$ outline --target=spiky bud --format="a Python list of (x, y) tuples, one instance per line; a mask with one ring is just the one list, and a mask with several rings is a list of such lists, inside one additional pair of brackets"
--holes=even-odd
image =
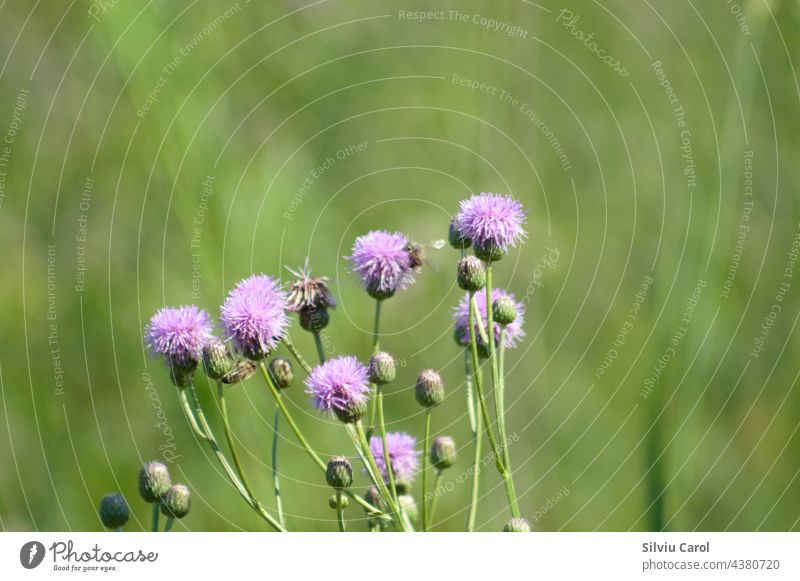
[(328, 325), (330, 318), (327, 308), (304, 307), (299, 312), (299, 321), (302, 328), (307, 331), (314, 333), (318, 333)]
[(138, 487), (141, 497), (148, 503), (160, 502), (164, 495), (169, 489), (171, 485), (171, 478), (167, 467), (163, 464), (156, 461), (152, 461), (143, 465), (139, 471), (138, 478)]
[(345, 495), (332, 494), (329, 498), (328, 502), (331, 509), (336, 509), (340, 503), (343, 510), (349, 506), (349, 498)]
[(211, 379), (218, 380), (231, 371), (235, 364), (233, 357), (225, 344), (218, 338), (215, 337), (203, 347), (202, 354), (203, 367), (206, 374)]
[(351, 424), (357, 422), (363, 417), (367, 410), (367, 405), (366, 401), (361, 402), (355, 401), (350, 401), (344, 409), (336, 408), (332, 408), (337, 418), (342, 422), (346, 424)]
[(337, 456), (330, 459), (327, 465), (326, 474), (326, 479), (329, 486), (338, 489), (343, 489), (347, 488), (352, 484), (353, 478), (352, 466), (347, 458), (343, 456)]
[(486, 272), (484, 264), (479, 259), (474, 256), (467, 256), (459, 261), (457, 269), (457, 282), (460, 288), (469, 292), (475, 292), (483, 288), (486, 283)]
[(445, 395), (443, 382), (440, 375), (432, 369), (426, 369), (421, 371), (417, 379), (415, 387), (415, 394), (417, 402), (423, 407), (430, 408), (437, 406), (443, 401)]
[(513, 299), (509, 296), (501, 296), (493, 302), (492, 306), (493, 320), (501, 326), (506, 326), (514, 322), (518, 315), (516, 305)]
[(396, 363), (394, 359), (389, 353), (383, 352), (377, 352), (370, 359), (368, 368), (369, 380), (376, 385), (385, 385), (390, 383), (396, 378)]
[(161, 507), (161, 513), (169, 517), (179, 519), (185, 517), (189, 512), (191, 504), (191, 494), (187, 486), (183, 484), (175, 484), (170, 487), (163, 497)]
[(116, 529), (126, 524), (129, 518), (130, 512), (128, 505), (123, 496), (118, 493), (110, 493), (103, 497), (100, 503), (99, 510), (99, 516), (104, 526), (110, 529)]
[(430, 455), (431, 462), (434, 467), (440, 471), (451, 467), (455, 462), (457, 454), (457, 448), (453, 438), (446, 436), (440, 436), (435, 438), (431, 446)]
[(471, 244), (470, 238), (463, 233), (459, 227), (456, 220), (452, 219), (449, 225), (448, 239), (451, 246), (457, 249), (467, 249)]
[(474, 248), (475, 255), (486, 262), (493, 262), (501, 260), (507, 253), (507, 249), (496, 245), (489, 241), (485, 241), (480, 244), (476, 242)]
[(292, 365), (289, 359), (282, 357), (275, 357), (269, 362), (268, 371), (271, 378), (278, 388), (285, 389), (290, 386), (294, 378)]
[(525, 518), (516, 517), (511, 519), (505, 524), (503, 528), (503, 532), (531, 532), (531, 525)]
[(413, 496), (409, 494), (403, 494), (398, 497), (398, 502), (401, 510), (406, 513), (409, 519), (413, 521), (417, 520), (418, 514), (418, 509), (417, 504)]

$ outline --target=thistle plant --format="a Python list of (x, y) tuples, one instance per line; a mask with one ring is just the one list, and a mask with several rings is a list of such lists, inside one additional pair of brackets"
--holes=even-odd
[[(385, 301), (411, 286), (424, 263), (420, 246), (398, 231), (376, 230), (356, 238), (348, 260), (350, 270), (374, 304), (374, 320), (370, 350), (360, 356), (347, 354), (327, 359), (320, 334), (331, 322), (329, 311), (337, 306), (326, 276), (312, 276), (308, 258), (302, 268), (288, 270), (294, 278), (286, 284), (266, 274), (254, 274), (238, 282), (219, 307), (219, 337), (207, 312), (196, 305), (160, 308), (145, 328), (145, 339), (155, 356), (163, 357), (189, 425), (196, 437), (209, 445), (237, 494), (275, 531), (288, 531), (281, 495), (278, 456), (279, 422), (285, 422), (311, 462), (322, 472), (318, 477), (334, 490), (327, 503), (335, 510), (338, 531), (346, 530), (345, 508), (353, 501), (364, 509), (369, 531), (413, 531), (418, 512), (412, 484), (421, 472), (421, 530), (431, 530), (443, 473), (458, 462), (455, 440), (432, 432), (433, 409), (450, 404), (440, 372), (425, 368), (418, 375), (412, 392), (425, 413), (421, 451), (415, 436), (407, 432), (386, 432), (384, 391), (400, 376), (394, 355), (381, 349), (381, 316)], [(466, 530), (474, 530), (478, 508), (482, 439), (488, 440), (507, 498), (511, 519), (503, 530), (524, 530), (526, 522), (521, 516), (513, 480), (505, 418), (505, 354), (525, 337), (522, 306), (507, 289), (492, 286), (493, 265), (524, 239), (525, 213), (520, 204), (509, 196), (482, 193), (463, 201), (447, 227), (448, 241), (460, 253), (455, 280), (465, 294), (453, 309), (454, 334), (459, 348), (463, 350), (468, 422), (472, 436), (472, 478)], [(271, 456), (273, 502), (259, 498), (238, 451), (234, 419), (229, 413), (226, 401), (228, 390), (251, 389), (247, 379), (259, 372), (274, 403)], [(335, 418), (349, 438), (353, 449), (324, 461), (285, 403), (296, 372), (301, 376), (310, 404), (320, 415)], [(153, 530), (158, 530), (158, 514), (168, 517), (166, 529), (189, 512), (191, 496), (186, 486), (172, 483), (165, 465), (153, 462), (143, 465), (139, 478), (141, 497), (154, 505)], [(229, 450), (223, 452), (197, 393), (198, 369), (204, 373), (209, 384), (216, 387), (217, 414)], [(319, 363), (311, 366), (289, 336), (294, 312), (300, 327), (313, 335)], [(105, 513), (109, 523), (117, 523), (120, 503), (109, 499)], [(356, 481), (365, 478), (366, 494), (354, 493)], [(430, 472), (436, 474), (432, 490), (428, 482)], [(299, 368), (282, 354), (283, 348)]]

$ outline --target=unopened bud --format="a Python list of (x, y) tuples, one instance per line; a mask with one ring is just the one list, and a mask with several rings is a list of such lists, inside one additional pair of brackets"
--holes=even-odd
[(282, 357), (275, 357), (270, 362), (268, 366), (268, 371), (271, 378), (278, 388), (285, 389), (290, 386), (294, 378), (292, 365), (289, 359)]
[(329, 486), (338, 489), (343, 489), (347, 488), (352, 484), (353, 478), (352, 466), (347, 458), (343, 456), (338, 456), (330, 459), (327, 465), (326, 474), (326, 480)]
[(492, 308), (493, 318), (495, 322), (502, 326), (506, 326), (512, 323), (516, 319), (518, 314), (516, 305), (513, 299), (508, 296), (501, 296), (493, 302)]
[(446, 436), (440, 436), (435, 438), (432, 444), (430, 452), (430, 457), (432, 465), (437, 469), (442, 470), (449, 468), (455, 463), (457, 452), (457, 448), (453, 438)]
[(161, 512), (168, 517), (179, 519), (185, 517), (189, 512), (191, 504), (191, 494), (187, 486), (180, 484), (176, 484), (171, 486), (162, 499)]
[(465, 249), (471, 245), (471, 239), (465, 235), (459, 227), (456, 220), (452, 219), (449, 226), (448, 239), (451, 246), (457, 249)]
[(440, 375), (432, 369), (424, 369), (418, 376), (415, 387), (415, 394), (417, 402), (424, 407), (430, 408), (439, 405), (443, 400), (445, 395), (443, 382)]
[(460, 288), (469, 292), (475, 292), (483, 288), (486, 282), (486, 273), (484, 264), (479, 259), (474, 256), (468, 256), (460, 260), (457, 270), (457, 282)]
[(525, 518), (516, 517), (511, 519), (505, 524), (503, 528), (503, 532), (531, 532), (531, 525)]
[(130, 511), (127, 503), (122, 495), (118, 493), (112, 493), (103, 497), (100, 503), (99, 510), (99, 516), (104, 526), (110, 529), (116, 529), (126, 524), (129, 518)]
[(171, 478), (168, 470), (166, 466), (159, 462), (154, 461), (144, 464), (141, 468), (138, 475), (138, 486), (141, 497), (148, 503), (160, 502), (162, 498), (170, 488), (171, 484)]
[(369, 380), (377, 385), (385, 385), (393, 381), (396, 376), (396, 364), (394, 359), (389, 353), (383, 352), (378, 352), (371, 357), (368, 368)]
[(215, 337), (206, 344), (202, 351), (202, 358), (204, 370), (207, 376), (212, 379), (218, 380), (231, 371), (235, 364), (234, 360), (226, 345), (219, 339)]

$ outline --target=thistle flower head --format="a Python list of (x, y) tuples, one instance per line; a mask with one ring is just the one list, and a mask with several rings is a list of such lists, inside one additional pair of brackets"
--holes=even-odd
[(99, 508), (99, 516), (104, 526), (110, 529), (116, 529), (126, 524), (129, 518), (130, 511), (127, 503), (122, 495), (118, 493), (110, 493), (102, 498)]
[(328, 287), (329, 277), (312, 277), (307, 257), (305, 264), (302, 268), (295, 269), (287, 268), (296, 279), (290, 283), (287, 304), (287, 309), (291, 312), (298, 312), (304, 309), (322, 309), (335, 308), (337, 303)]
[(212, 335), (212, 327), (208, 314), (203, 310), (193, 305), (177, 307), (166, 307), (159, 310), (151, 319), (145, 330), (145, 338), (154, 355), (164, 355), (171, 367), (178, 369), (182, 372), (191, 373), (197, 366), (203, 348)]
[[(418, 457), (419, 452), (415, 450), (416, 438), (406, 433), (399, 432), (395, 433), (386, 433), (386, 440), (389, 459), (395, 480), (400, 482), (407, 483), (413, 480), (419, 461)], [(387, 465), (384, 456), (382, 438), (376, 435), (370, 439), (370, 450), (375, 460), (377, 466), (384, 480), (388, 481)]]
[(360, 277), (362, 285), (371, 297), (378, 299), (384, 299), (390, 297), (399, 289), (403, 289), (414, 282), (414, 271), (408, 247), (409, 241), (405, 235), (396, 232), (392, 233), (384, 231), (372, 231), (367, 234), (357, 238), (354, 244), (351, 256), (347, 257), (352, 263), (352, 271)]
[[(453, 314), (456, 337), (461, 345), (466, 346), (470, 343), (469, 328), (469, 294), (466, 294), (454, 309)], [(516, 342), (526, 335), (522, 327), (524, 322), (523, 317), (523, 305), (515, 302), (517, 317), (505, 327), (505, 348), (512, 348), (516, 347)], [(488, 326), (486, 299), (486, 292), (475, 293), (476, 306), (485, 332)], [(502, 297), (508, 297), (514, 301), (514, 295), (496, 287), (492, 292), (492, 304)], [(479, 348), (485, 353), (488, 347), (481, 338), (476, 319), (475, 324), (476, 340)], [(495, 341), (499, 342), (500, 337), (501, 325), (493, 320)]]
[(141, 497), (147, 502), (151, 503), (160, 501), (171, 485), (171, 478), (167, 467), (162, 463), (156, 461), (152, 461), (143, 465), (138, 474), (138, 486)]
[(460, 202), (460, 210), (456, 217), (458, 227), (465, 237), (470, 238), (475, 249), (476, 255), (483, 259), (497, 260), (507, 252), (509, 246), (515, 246), (526, 234), (522, 227), (525, 222), (525, 213), (521, 204), (509, 196), (487, 193), (482, 193)]
[(233, 340), (234, 347), (250, 359), (262, 359), (275, 349), (278, 343), (285, 335), (289, 322), (285, 313), (286, 297), (277, 281), (268, 275), (254, 275), (239, 282), (226, 298), (221, 310), (221, 320), (227, 337)]
[(305, 381), (306, 393), (312, 396), (314, 405), (321, 411), (329, 411), (334, 413), (343, 421), (350, 417), (352, 422), (359, 418), (353, 418), (351, 414), (363, 413), (370, 392), (367, 368), (354, 357), (350, 356), (343, 356), (329, 360), (314, 368)]

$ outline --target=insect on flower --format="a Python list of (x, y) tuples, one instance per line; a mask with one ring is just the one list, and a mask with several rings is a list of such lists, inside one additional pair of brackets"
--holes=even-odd
[(438, 250), (444, 247), (446, 243), (444, 239), (440, 239), (425, 243), (418, 243), (410, 240), (404, 249), (408, 252), (411, 268), (416, 272), (420, 272), (422, 265), (429, 265), (437, 271), (437, 266), (427, 258), (425, 251), (429, 248)]
[(257, 365), (250, 360), (244, 359), (237, 364), (231, 371), (224, 375), (221, 379), (222, 382), (229, 385), (236, 384), (248, 379), (256, 373), (257, 369)]

